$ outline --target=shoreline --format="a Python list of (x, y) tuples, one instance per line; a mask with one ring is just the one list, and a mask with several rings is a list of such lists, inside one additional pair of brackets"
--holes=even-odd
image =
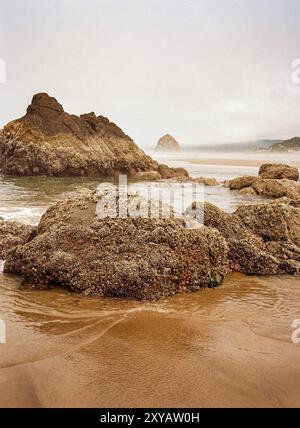
[[(272, 163), (274, 160), (266, 159), (248, 159), (244, 158), (240, 159), (235, 159), (229, 158), (231, 159), (221, 158), (205, 158), (203, 159), (186, 159), (186, 161), (192, 164), (207, 165), (227, 166), (246, 167), (259, 167), (265, 163)], [(295, 167), (300, 168), (300, 158), (295, 161), (289, 161), (290, 165)]]

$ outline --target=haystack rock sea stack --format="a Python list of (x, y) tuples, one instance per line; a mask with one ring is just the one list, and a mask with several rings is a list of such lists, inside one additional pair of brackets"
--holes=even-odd
[(178, 151), (180, 150), (180, 146), (178, 142), (169, 134), (167, 134), (162, 137), (159, 140), (156, 146), (156, 150), (161, 151)]
[(103, 116), (97, 116), (93, 113), (85, 114), (78, 116), (66, 113), (56, 99), (43, 92), (34, 96), (25, 116), (9, 123), (0, 132), (0, 169), (3, 174), (11, 175), (91, 176), (114, 177), (123, 174), (133, 177), (138, 173), (148, 172), (157, 172), (159, 164), (148, 156), (116, 125)]

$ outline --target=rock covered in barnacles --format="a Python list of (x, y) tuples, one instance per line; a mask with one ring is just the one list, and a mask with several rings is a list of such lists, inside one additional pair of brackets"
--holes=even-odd
[[(117, 297), (121, 297), (141, 300), (146, 299), (156, 299), (187, 291), (194, 291), (204, 287), (211, 287), (220, 283), (228, 270), (227, 243), (217, 230), (207, 227), (193, 229), (187, 228), (185, 219), (167, 218), (130, 217), (120, 218), (120, 210), (124, 213), (124, 201), (116, 210), (109, 199), (107, 215), (97, 216), (95, 211), (102, 205), (102, 198), (108, 197), (106, 192), (89, 192), (64, 200), (52, 205), (43, 216), (38, 227), (37, 236), (25, 245), (16, 247), (7, 259), (4, 271), (21, 275), (27, 283), (45, 287), (59, 285), (73, 291)], [(129, 195), (128, 206), (140, 208), (147, 205), (135, 195)]]
[(201, 176), (193, 179), (193, 182), (200, 184), (202, 184), (206, 186), (218, 186), (219, 183), (218, 182), (215, 178), (205, 177)]
[(248, 274), (253, 274), (264, 275), (286, 273), (296, 273), (300, 272), (300, 209), (285, 202), (287, 201), (278, 202), (277, 203), (248, 205), (239, 207), (234, 213), (230, 214), (223, 211), (210, 203), (206, 203), (195, 210), (193, 206), (188, 208), (187, 214), (191, 216), (196, 214), (197, 209), (204, 210), (204, 225), (217, 229), (227, 241), (229, 248), (229, 257), (231, 264), (236, 269)]
[(225, 186), (230, 188), (230, 190), (237, 190), (245, 194), (257, 195), (268, 198), (280, 198), (285, 197), (291, 199), (300, 199), (300, 183), (292, 180), (284, 179), (263, 179), (259, 177), (251, 176), (245, 176), (243, 177), (238, 177), (234, 179), (230, 180), (225, 183)]
[(32, 239), (35, 235), (36, 228), (32, 226), (23, 224), (15, 221), (6, 221), (2, 218), (0, 218), (0, 259), (5, 260), (9, 251), (18, 245), (24, 244)]
[(295, 167), (290, 166), (285, 164), (262, 164), (259, 170), (259, 174), (261, 178), (266, 179), (286, 179), (296, 181), (300, 180), (299, 179), (299, 170)]
[(105, 117), (94, 113), (83, 114), (79, 116), (67, 113), (56, 99), (45, 93), (40, 93), (33, 96), (32, 101), (23, 117), (9, 122), (0, 132), (0, 169), (3, 174), (21, 176), (29, 175), (34, 176), (42, 175), (55, 176), (82, 176), (117, 177), (121, 174), (143, 180), (159, 179), (160, 175), (157, 171), (159, 164), (141, 150), (136, 143), (115, 124)]

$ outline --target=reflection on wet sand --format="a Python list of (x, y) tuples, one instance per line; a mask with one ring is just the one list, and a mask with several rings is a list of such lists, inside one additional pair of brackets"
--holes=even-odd
[(291, 342), (291, 323), (296, 318), (300, 318), (300, 299), (299, 277), (258, 278), (231, 274), (221, 288), (176, 297), (172, 299), (151, 303), (128, 302), (121, 300), (84, 297), (68, 293), (60, 289), (41, 291), (22, 287), (17, 278), (0, 274), (1, 290), (0, 297), (1, 318), (7, 322), (7, 343), (0, 346), (0, 406), (7, 406), (179, 406), (300, 406), (299, 366), (300, 346)]

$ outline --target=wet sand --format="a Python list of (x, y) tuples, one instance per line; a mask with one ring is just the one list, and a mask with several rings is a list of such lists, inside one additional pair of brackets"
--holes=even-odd
[[(219, 158), (221, 159), (215, 158), (204, 158), (202, 159), (187, 159), (187, 163), (188, 162), (192, 164), (205, 165), (220, 165), (232, 166), (255, 167), (260, 167), (264, 163), (270, 163), (270, 160), (266, 159), (258, 158), (241, 158), (233, 159)], [(289, 165), (294, 166), (300, 169), (300, 159), (295, 157), (293, 160), (289, 161)]]
[(221, 288), (193, 293), (154, 303), (127, 302), (115, 299), (89, 298), (68, 293), (61, 289), (39, 291), (22, 287), (18, 279), (5, 275), (0, 276), (0, 298), (1, 318), (7, 322), (7, 343), (0, 346), (0, 406), (51, 407), (118, 406), (139, 407), (146, 406), (161, 407), (266, 406), (271, 407), (300, 406), (300, 346), (291, 342), (292, 320), (300, 317), (300, 280), (296, 277), (261, 278), (230, 274)]
[(183, 147), (181, 152), (165, 153), (150, 151), (148, 152), (153, 158), (161, 163), (166, 163), (171, 166), (178, 167), (183, 167), (187, 168), (191, 176), (204, 176), (217, 178), (218, 181), (222, 181), (245, 175), (257, 175), (260, 166), (265, 163), (283, 163), (300, 168), (300, 152), (269, 153), (263, 152), (219, 152), (215, 153), (211, 152), (201, 152), (203, 151), (193, 152), (185, 151)]

